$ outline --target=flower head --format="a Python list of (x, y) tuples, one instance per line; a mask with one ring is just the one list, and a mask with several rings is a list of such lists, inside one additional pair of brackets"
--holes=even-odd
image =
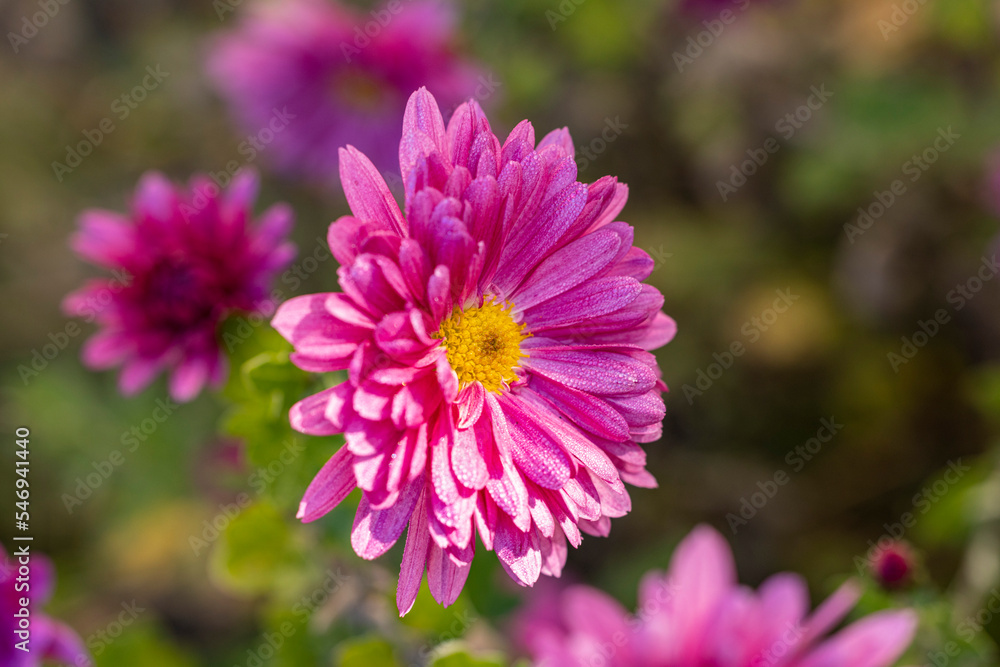
[(893, 541), (887, 545), (879, 548), (877, 553), (870, 564), (873, 575), (878, 584), (887, 589), (895, 589), (904, 587), (913, 580), (916, 567), (916, 560), (912, 549), (906, 542), (898, 541)]
[(83, 361), (90, 368), (103, 369), (121, 365), (120, 388), (127, 395), (145, 388), (162, 370), (170, 369), (170, 393), (175, 400), (186, 401), (197, 395), (206, 383), (220, 384), (226, 373), (225, 358), (219, 344), (217, 328), (222, 320), (233, 312), (252, 313), (269, 309), (268, 290), (272, 277), (292, 260), (295, 250), (285, 239), (292, 223), (291, 209), (279, 204), (263, 213), (255, 225), (251, 218), (259, 181), (252, 172), (240, 172), (224, 192), (206, 177), (196, 176), (187, 189), (173, 186), (162, 174), (151, 172), (140, 180), (128, 217), (107, 210), (86, 210), (79, 219), (80, 228), (70, 242), (79, 257), (111, 270), (112, 277), (91, 281), (65, 299), (63, 306), (67, 314), (98, 322), (102, 329), (83, 346)]
[(267, 0), (255, 3), (236, 30), (219, 36), (213, 43), (207, 61), (208, 72), (244, 130), (254, 136), (265, 133), (267, 156), (279, 169), (317, 182), (337, 178), (337, 149), (349, 142), (363, 150), (379, 169), (393, 169), (399, 140), (398, 121), (409, 93), (423, 85), (445, 102), (455, 105), (478, 89), (486, 94), (479, 69), (459, 59), (454, 50), (455, 14), (451, 5), (443, 0), (392, 2), (363, 14), (332, 0)]
[[(89, 656), (79, 636), (68, 626), (42, 613), (41, 608), (50, 598), (54, 589), (55, 575), (54, 568), (48, 559), (38, 554), (31, 554), (26, 565), (18, 559), (9, 559), (0, 546), (0, 629), (4, 637), (0, 644), (0, 665), (7, 667), (41, 667), (44, 660), (75, 667), (86, 667), (92, 664)], [(21, 628), (18, 614), (22, 608), (21, 599), (26, 597), (29, 601), (27, 609), (30, 634), (24, 636), (16, 634)], [(18, 647), (25, 640), (24, 649)]]
[(667, 573), (649, 572), (640, 584), (638, 610), (633, 616), (606, 594), (582, 585), (540, 597), (514, 619), (514, 634), (536, 663), (569, 667), (593, 665), (597, 655), (607, 667), (833, 667), (890, 667), (911, 643), (916, 629), (916, 616), (910, 610), (877, 612), (827, 637), (856, 603), (860, 591), (851, 582), (845, 585), (810, 614), (807, 585), (797, 574), (779, 574), (766, 580), (756, 592), (738, 584), (731, 552), (722, 537), (710, 527), (697, 527), (676, 549)]
[(659, 439), (665, 409), (656, 361), (649, 351), (670, 341), (675, 323), (661, 312), (662, 294), (642, 282), (653, 270), (652, 258), (632, 245), (632, 227), (615, 220), (627, 198), (627, 188), (608, 176), (588, 186), (578, 182), (572, 142), (566, 129), (555, 130), (536, 143), (531, 124), (523, 120), (501, 144), (475, 101), (461, 105), (446, 126), (434, 98), (423, 88), (411, 96), (405, 112), (399, 156), (405, 191), (405, 216), (371, 162), (352, 146), (341, 151), (341, 177), (353, 215), (339, 219), (330, 228), (329, 243), (339, 263), (340, 293), (302, 296), (282, 304), (272, 324), (296, 347), (291, 359), (307, 371), (347, 370), (348, 380), (298, 403), (289, 415), (296, 430), (317, 435), (345, 433), (346, 444), (322, 469), (305, 494), (298, 516), (307, 522), (320, 518), (357, 486), (364, 490), (351, 539), (358, 555), (373, 559), (388, 550), (409, 525), (396, 601), (402, 614), (411, 607), (425, 569), (432, 594), (445, 605), (454, 601), (463, 586), (473, 554), (475, 532), (519, 584), (532, 585), (542, 573), (559, 576), (570, 544), (579, 546), (582, 532), (607, 536), (611, 519), (628, 513), (631, 501), (623, 483), (653, 487), (640, 444)]

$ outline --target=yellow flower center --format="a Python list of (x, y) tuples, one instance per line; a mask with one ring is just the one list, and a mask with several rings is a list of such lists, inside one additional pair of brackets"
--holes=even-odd
[(520, 350), (520, 343), (531, 334), (525, 332), (525, 324), (517, 324), (509, 314), (513, 304), (486, 302), (482, 306), (464, 309), (456, 308), (448, 319), (443, 322), (434, 337), (442, 339), (450, 365), (456, 373), (462, 387), (477, 381), (490, 391), (497, 392), (516, 378), (514, 371), (519, 365), (520, 358), (528, 356)]

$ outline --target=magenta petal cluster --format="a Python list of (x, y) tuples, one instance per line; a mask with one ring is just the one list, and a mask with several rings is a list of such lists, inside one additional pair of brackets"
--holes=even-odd
[(87, 341), (83, 349), (83, 362), (92, 369), (106, 369), (121, 365), (120, 388), (128, 396), (146, 387), (161, 371), (170, 371), (169, 390), (174, 400), (187, 401), (196, 396), (207, 383), (218, 385), (225, 379), (226, 366), (217, 331), (222, 320), (234, 312), (253, 313), (271, 311), (269, 288), (273, 277), (293, 259), (296, 249), (285, 240), (292, 224), (292, 211), (281, 203), (265, 211), (255, 223), (251, 213), (258, 189), (258, 178), (252, 171), (243, 171), (222, 191), (209, 178), (195, 175), (188, 188), (176, 187), (161, 174), (152, 171), (141, 178), (127, 216), (104, 210), (86, 210), (79, 219), (79, 229), (71, 239), (71, 246), (81, 258), (111, 271), (111, 277), (92, 280), (63, 300), (64, 312), (98, 324), (101, 330)]
[(425, 571), (432, 595), (446, 606), (458, 597), (472, 561), (476, 534), (516, 582), (531, 586), (541, 574), (560, 575), (570, 545), (579, 546), (583, 534), (608, 535), (611, 520), (631, 510), (624, 483), (653, 488), (641, 445), (660, 438), (664, 389), (652, 350), (671, 340), (676, 324), (661, 312), (663, 295), (642, 281), (653, 271), (653, 260), (633, 244), (633, 228), (615, 220), (627, 199), (627, 187), (608, 176), (588, 185), (578, 182), (572, 141), (566, 129), (555, 130), (537, 142), (530, 122), (520, 122), (503, 142), (494, 135), (480, 107), (473, 100), (460, 106), (446, 125), (434, 97), (423, 88), (412, 95), (405, 111), (399, 157), (405, 189), (405, 212), (401, 212), (374, 165), (353, 146), (341, 151), (341, 178), (353, 214), (333, 223), (328, 235), (343, 292), (298, 297), (283, 304), (272, 323), (294, 346), (293, 362), (311, 372), (347, 371), (347, 381), (297, 403), (289, 417), (296, 430), (317, 435), (344, 433), (346, 444), (324, 467), (307, 490), (298, 515), (306, 522), (321, 517), (359, 486), (363, 491), (351, 538), (357, 554), (370, 560), (388, 551), (408, 525), (397, 596), (400, 613), (410, 609)]
[(400, 138), (398, 121), (410, 92), (424, 85), (444, 103), (455, 106), (470, 95), (491, 96), (496, 86), (473, 65), (461, 59), (454, 50), (456, 14), (451, 3), (444, 0), (394, 0), (365, 13), (333, 0), (258, 0), (249, 6), (236, 29), (218, 36), (211, 45), (207, 61), (208, 74), (248, 136), (245, 151), (260, 152), (281, 171), (313, 181), (336, 183), (338, 149), (349, 142), (363, 150), (380, 170), (393, 169)]
[[(48, 661), (74, 667), (88, 667), (92, 662), (80, 638), (70, 627), (42, 613), (41, 607), (49, 600), (54, 589), (55, 573), (53, 566), (44, 556), (32, 553), (28, 557), (15, 555), (9, 559), (0, 546), (0, 632), (4, 638), (0, 642), (0, 665), (7, 667), (39, 667)], [(28, 599), (29, 634), (26, 643), (20, 644), (24, 639), (15, 633), (21, 629), (19, 618), (15, 616), (22, 608), (20, 603), (23, 597)]]
[(756, 591), (738, 584), (732, 554), (724, 539), (710, 527), (699, 526), (677, 547), (667, 573), (649, 572), (640, 584), (637, 614), (631, 614), (606, 594), (583, 585), (540, 596), (515, 618), (513, 630), (518, 643), (528, 651), (534, 663), (567, 667), (585, 667), (598, 663), (610, 667), (883, 667), (894, 665), (913, 640), (918, 620), (911, 610), (882, 611), (865, 617), (828, 636), (856, 604), (860, 591), (850, 581), (810, 614), (807, 584), (797, 575), (784, 573), (771, 577)]

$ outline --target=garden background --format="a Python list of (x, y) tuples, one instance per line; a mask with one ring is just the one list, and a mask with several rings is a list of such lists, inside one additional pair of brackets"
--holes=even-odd
[[(656, 352), (669, 392), (664, 437), (646, 447), (658, 490), (632, 489), (633, 512), (615, 521), (609, 539), (589, 538), (569, 555), (565, 578), (599, 587), (632, 607), (641, 573), (665, 566), (677, 541), (699, 522), (716, 526), (733, 545), (742, 580), (754, 585), (778, 570), (804, 573), (817, 600), (850, 575), (869, 578), (867, 561), (881, 538), (902, 536), (920, 556), (915, 583), (889, 594), (872, 585), (861, 609), (912, 603), (922, 612), (922, 629), (908, 664), (925, 664), (951, 640), (962, 649), (951, 665), (992, 665), (1000, 621), (985, 610), (1000, 584), (1000, 296), (993, 258), (1000, 221), (1000, 5), (984, 0), (808, 0), (671, 3), (648, 0), (475, 0), (459, 5), (456, 49), (484, 69), (476, 95), (501, 138), (524, 117), (541, 133), (567, 125), (576, 145), (581, 182), (612, 173), (631, 187), (622, 218), (636, 227), (636, 243), (657, 262), (651, 278), (680, 330), (674, 342)], [(154, 168), (181, 182), (197, 171), (223, 174), (232, 160), (263, 174), (258, 209), (285, 200), (296, 209), (297, 274), (276, 283), (289, 295), (336, 290), (335, 261), (326, 253), (325, 228), (348, 209), (336, 183), (301, 184), (272, 170), (266, 148), (250, 158), (239, 146), (246, 139), (204, 72), (206, 40), (235, 26), (248, 3), (153, 0), (51, 0), (51, 16), (30, 31), (45, 2), (4, 0), (0, 7), (5, 43), (0, 51), (0, 262), (3, 502), (13, 506), (14, 428), (30, 427), (33, 546), (54, 558), (60, 579), (49, 611), (79, 631), (99, 665), (415, 664), (456, 636), (474, 651), (516, 652), (505, 639), (506, 618), (527, 594), (506, 577), (493, 557), (477, 558), (460, 602), (442, 610), (424, 589), (413, 612), (400, 621), (393, 600), (401, 544), (375, 563), (360, 561), (349, 548), (353, 500), (313, 525), (293, 518), (304, 487), (338, 444), (291, 434), (286, 407), (307, 393), (309, 379), (282, 360), (283, 343), (264, 323), (232, 320), (224, 331), (238, 339), (226, 392), (178, 406), (170, 402), (162, 379), (133, 399), (118, 395), (114, 373), (85, 371), (78, 350), (94, 326), (64, 317), (59, 302), (95, 271), (78, 260), (67, 246), (79, 211), (92, 207), (123, 210), (141, 173)], [(13, 518), (3, 520), (0, 539), (10, 552)], [(82, 142), (93, 144), (87, 155), (70, 156)], [(986, 628), (966, 633), (977, 614)]]

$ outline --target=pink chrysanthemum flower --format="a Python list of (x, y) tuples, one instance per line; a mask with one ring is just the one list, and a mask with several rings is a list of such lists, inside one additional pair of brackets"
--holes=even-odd
[(622, 482), (652, 488), (641, 443), (658, 440), (665, 411), (655, 358), (649, 351), (671, 340), (675, 323), (660, 311), (664, 299), (655, 288), (641, 283), (654, 268), (649, 255), (632, 246), (633, 228), (615, 219), (626, 201), (628, 188), (607, 176), (588, 186), (578, 182), (569, 132), (557, 129), (536, 144), (532, 125), (523, 120), (501, 144), (475, 101), (459, 106), (446, 128), (435, 99), (423, 88), (411, 96), (404, 115), (400, 162), (405, 189), (405, 217), (371, 162), (352, 146), (341, 151), (341, 177), (353, 214), (332, 224), (328, 241), (338, 261), (342, 293), (301, 296), (282, 305), (272, 324), (295, 346), (294, 363), (312, 372), (347, 370), (348, 380), (296, 404), (290, 415), (294, 428), (317, 436), (344, 432), (347, 442), (319, 473), (300, 504), (299, 518), (311, 522), (329, 511), (357, 486), (364, 491), (351, 538), (357, 554), (371, 560), (389, 549), (409, 523), (397, 595), (401, 614), (411, 607), (425, 569), (432, 594), (444, 605), (452, 603), (462, 589), (473, 555), (475, 533), (518, 583), (531, 586), (542, 573), (559, 576), (570, 544), (579, 546), (582, 532), (607, 536), (611, 519), (628, 513), (631, 502)]
[(285, 241), (293, 220), (290, 208), (281, 204), (269, 208), (254, 225), (251, 211), (257, 195), (258, 180), (254, 172), (244, 171), (237, 175), (228, 189), (221, 191), (207, 177), (195, 176), (188, 189), (173, 186), (163, 175), (151, 171), (140, 180), (128, 217), (106, 210), (87, 210), (80, 216), (79, 230), (70, 241), (79, 257), (112, 270), (113, 277), (93, 280), (63, 300), (65, 313), (99, 323), (102, 329), (83, 346), (83, 363), (96, 370), (122, 365), (119, 388), (128, 396), (147, 386), (161, 371), (170, 369), (169, 391), (175, 401), (188, 401), (198, 394), (206, 383), (219, 384), (225, 377), (226, 367), (217, 332), (220, 322), (232, 312), (265, 313), (272, 308), (268, 292), (273, 276), (291, 261), (296, 249)]
[(860, 590), (849, 582), (810, 614), (807, 585), (799, 576), (786, 573), (773, 576), (756, 591), (738, 584), (732, 555), (724, 539), (713, 529), (703, 526), (696, 528), (676, 549), (667, 573), (649, 572), (640, 585), (638, 611), (634, 616), (606, 594), (586, 586), (574, 586), (556, 594), (541, 595), (514, 619), (513, 629), (516, 641), (526, 649), (535, 664), (565, 667), (587, 667), (597, 664), (614, 667), (890, 667), (912, 642), (918, 620), (911, 610), (877, 612), (827, 637), (857, 602)]
[[(31, 553), (27, 565), (23, 565), (17, 556), (9, 559), (0, 545), (0, 628), (3, 638), (0, 642), (0, 665), (7, 667), (39, 667), (47, 661), (74, 667), (88, 667), (92, 662), (78, 635), (68, 626), (42, 613), (41, 608), (51, 597), (55, 582), (55, 571), (49, 560), (38, 554)], [(22, 625), (21, 598), (28, 598), (27, 636), (16, 634), (25, 629)]]
[(456, 16), (452, 5), (442, 0), (411, 0), (388, 3), (369, 12), (360, 12), (333, 0), (264, 0), (252, 4), (237, 29), (219, 36), (211, 46), (207, 63), (208, 73), (242, 127), (251, 137), (264, 132), (257, 145), (279, 170), (315, 181), (337, 179), (337, 150), (349, 142), (363, 150), (380, 170), (394, 169), (399, 138), (398, 121), (410, 92), (424, 85), (445, 104), (455, 105), (473, 94), (492, 95), (494, 85), (476, 67), (460, 59), (454, 50)]

